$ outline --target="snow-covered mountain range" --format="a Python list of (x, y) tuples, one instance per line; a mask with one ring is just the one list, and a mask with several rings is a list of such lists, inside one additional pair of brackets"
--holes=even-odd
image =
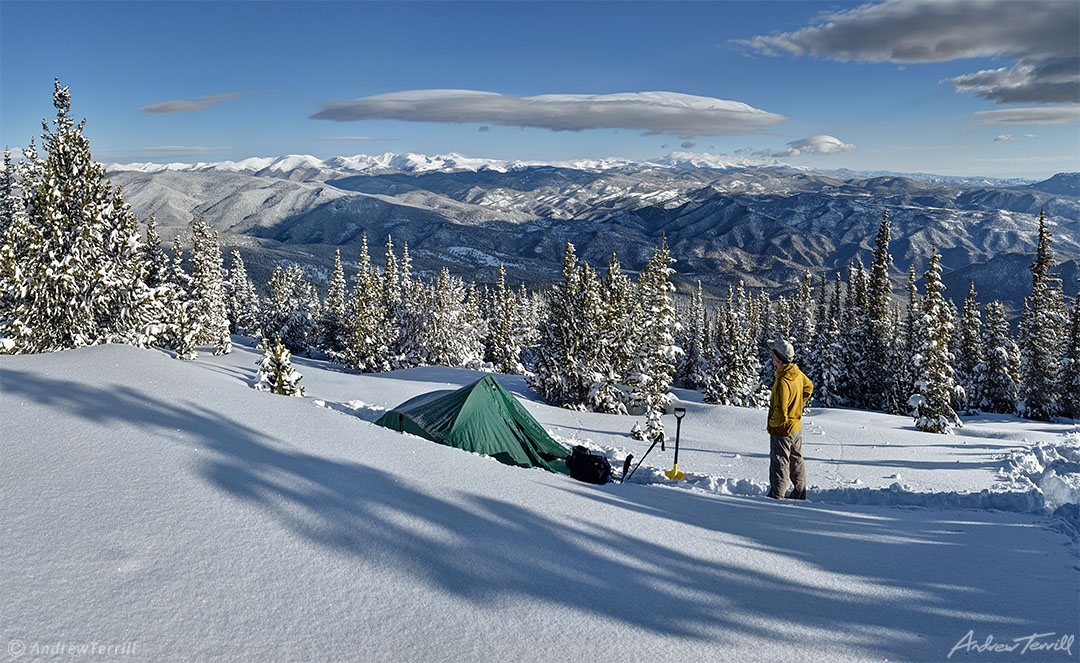
[[(258, 279), (283, 259), (309, 264), (319, 274), (339, 247), (345, 260), (354, 260), (365, 231), (376, 253), (387, 234), (408, 242), (418, 270), (436, 270), (444, 265), (469, 278), (490, 282), (500, 261), (506, 264), (512, 279), (538, 284), (556, 277), (568, 239), (591, 264), (605, 264), (614, 250), (625, 267), (637, 269), (665, 234), (677, 260), (678, 278), (686, 288), (698, 279), (718, 294), (740, 278), (753, 287), (789, 289), (806, 269), (830, 278), (855, 258), (869, 262), (869, 250), (884, 210), (890, 212), (897, 283), (912, 262), (921, 270), (933, 244), (941, 251), (947, 271), (966, 270), (977, 277), (993, 273), (995, 283), (1016, 283), (1015, 293), (1004, 293), (1015, 304), (1023, 295), (1022, 260), (993, 260), (1006, 253), (1033, 253), (1040, 209), (1052, 223), (1058, 260), (1080, 260), (1080, 173), (1063, 173), (1043, 182), (816, 170), (742, 157), (677, 152), (652, 160), (602, 159), (549, 163), (472, 158), (459, 155), (382, 154), (320, 159), (304, 154), (213, 163), (109, 165), (108, 170), (141, 220), (155, 213), (166, 240), (201, 214), (223, 235), (223, 245), (240, 247)], [(986, 263), (994, 268), (970, 269)]]
[(379, 155), (338, 156), (323, 160), (310, 155), (288, 155), (280, 157), (256, 157), (235, 161), (160, 164), (149, 162), (107, 165), (109, 171), (159, 172), (164, 171), (207, 172), (247, 172), (255, 174), (282, 173), (317, 170), (371, 174), (394, 173), (419, 173), (435, 171), (454, 172), (471, 172), (486, 170), (504, 173), (538, 167), (549, 167), (599, 171), (620, 168), (701, 168), (722, 169), (746, 167), (775, 166), (792, 167), (774, 159), (752, 159), (747, 157), (677, 152), (653, 160), (637, 161), (620, 158), (586, 159), (559, 161), (538, 161), (504, 160), (468, 157), (454, 153), (433, 156), (411, 153), (399, 154), (387, 152)]

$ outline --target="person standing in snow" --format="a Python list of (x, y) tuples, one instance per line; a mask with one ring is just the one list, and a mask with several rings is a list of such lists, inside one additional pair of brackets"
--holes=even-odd
[(769, 498), (779, 499), (784, 497), (790, 480), (794, 485), (791, 493), (786, 496), (792, 499), (806, 499), (806, 474), (801, 448), (801, 417), (803, 408), (813, 391), (813, 385), (793, 361), (794, 351), (792, 344), (785, 339), (769, 340), (767, 345), (771, 351), (772, 360), (776, 366), (775, 379), (772, 389), (767, 425), (770, 436), (770, 485)]

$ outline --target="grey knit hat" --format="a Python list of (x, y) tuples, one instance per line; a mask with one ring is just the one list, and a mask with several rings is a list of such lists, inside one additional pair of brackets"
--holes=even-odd
[(778, 355), (781, 360), (785, 362), (791, 362), (794, 358), (794, 348), (790, 342), (782, 338), (779, 339), (767, 341), (767, 346)]

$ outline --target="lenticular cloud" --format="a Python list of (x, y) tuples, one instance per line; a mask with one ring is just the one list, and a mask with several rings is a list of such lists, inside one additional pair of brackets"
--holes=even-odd
[(607, 94), (554, 94), (529, 97), (518, 97), (489, 92), (465, 90), (414, 90), (372, 96), (346, 101), (325, 103), (322, 110), (310, 118), (337, 121), (388, 119), (414, 122), (473, 123), (567, 131), (607, 128), (635, 129), (654, 134), (668, 134), (686, 138), (707, 135), (743, 135), (763, 133), (764, 128), (787, 120), (784, 116), (758, 109), (741, 102), (669, 92), (646, 92)]
[(845, 143), (836, 137), (825, 135), (818, 135), (788, 142), (784, 150), (766, 150), (753, 153), (757, 155), (777, 158), (797, 156), (811, 154), (829, 154), (856, 150), (855, 145)]

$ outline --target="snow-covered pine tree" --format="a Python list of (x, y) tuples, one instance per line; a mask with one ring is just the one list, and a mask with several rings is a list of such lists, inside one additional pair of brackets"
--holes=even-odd
[(1067, 349), (1063, 363), (1062, 380), (1062, 390), (1063, 396), (1062, 403), (1064, 415), (1074, 419), (1080, 419), (1080, 293), (1079, 291), (1073, 302), (1070, 319)]
[(201, 344), (214, 345), (216, 355), (228, 354), (232, 348), (229, 332), (229, 322), (223, 275), (224, 271), (217, 233), (211, 229), (201, 215), (191, 224), (192, 242), (192, 282), (191, 295), (198, 317), (199, 334), (196, 341)]
[(261, 316), (259, 299), (254, 284), (247, 274), (245, 265), (239, 250), (234, 249), (232, 253), (232, 261), (228, 280), (226, 284), (228, 311), (232, 332), (250, 337), (259, 330)]
[(167, 332), (163, 340), (165, 346), (174, 350), (178, 359), (185, 360), (193, 360), (197, 358), (197, 339), (200, 333), (195, 305), (190, 295), (191, 285), (191, 278), (184, 269), (184, 256), (181, 236), (179, 232), (174, 238), (172, 249), (172, 259), (165, 288), (167, 293), (168, 311), (168, 319)]
[(291, 362), (292, 354), (285, 346), (280, 338), (275, 338), (273, 345), (264, 337), (260, 345), (263, 350), (263, 355), (259, 362), (259, 369), (256, 379), (255, 389), (285, 396), (303, 397), (305, 393), (305, 388), (298, 385), (302, 377), (293, 367)]
[(535, 345), (539, 337), (539, 330), (540, 320), (544, 312), (543, 305), (543, 298), (535, 294), (530, 294), (522, 282), (519, 287), (515, 300), (515, 325), (516, 333), (521, 350), (520, 358), (524, 373), (529, 372), (532, 365)]
[(849, 262), (849, 279), (847, 296), (841, 328), (844, 347), (845, 367), (844, 379), (841, 384), (845, 401), (850, 405), (864, 409), (880, 407), (874, 403), (876, 391), (881, 388), (873, 383), (874, 378), (871, 372), (871, 345), (872, 327), (869, 305), (870, 276), (859, 257), (853, 267)]
[(676, 290), (669, 277), (676, 271), (670, 266), (676, 262), (671, 256), (664, 236), (655, 251), (639, 278), (636, 313), (640, 316), (637, 326), (636, 353), (628, 371), (627, 382), (631, 389), (631, 401), (641, 401), (646, 410), (645, 437), (650, 440), (664, 440), (664, 427), (662, 416), (673, 397), (668, 393), (674, 374), (676, 361), (683, 351), (675, 342), (678, 325), (672, 293)]
[(940, 255), (935, 246), (925, 275), (926, 289), (915, 334), (918, 350), (912, 359), (915, 372), (914, 392), (909, 400), (916, 426), (923, 432), (952, 433), (952, 428), (963, 426), (952, 406), (960, 388), (956, 385), (952, 365), (954, 358), (949, 347), (953, 329), (952, 317), (944, 296), (944, 285), (941, 281)]
[(745, 293), (744, 285), (741, 281), (736, 289), (729, 288), (728, 298), (717, 310), (713, 328), (714, 341), (710, 351), (704, 395), (705, 402), (746, 407), (757, 407), (768, 403), (770, 387), (761, 380), (761, 365), (758, 355), (758, 343), (750, 317), (753, 313)]
[(891, 229), (887, 211), (884, 211), (876, 239), (870, 271), (868, 275), (863, 337), (866, 344), (864, 351), (865, 365), (863, 406), (874, 409), (888, 410), (895, 372), (897, 347), (894, 341), (896, 332), (891, 323), (890, 312), (890, 296), (893, 288), (888, 274), (893, 261), (888, 249), (890, 241)]
[(482, 296), (474, 281), (470, 282), (466, 292), (459, 334), (459, 346), (461, 354), (459, 366), (467, 368), (478, 369), (483, 368), (484, 354), (484, 345), (483, 340), (488, 334), (488, 322), (483, 314), (482, 305), (483, 301)]
[(1061, 278), (1052, 272), (1054, 256), (1051, 246), (1053, 238), (1043, 214), (1039, 215), (1039, 239), (1036, 257), (1031, 267), (1033, 288), (1030, 296), (1025, 299), (1020, 328), (1021, 370), (1019, 415), (1030, 419), (1051, 420), (1061, 412), (1061, 358), (1065, 349), (1067, 318), (1063, 303)]
[(577, 387), (571, 379), (570, 368), (582, 359), (577, 353), (578, 345), (577, 331), (574, 323), (575, 309), (579, 304), (580, 277), (578, 272), (576, 251), (572, 243), (568, 241), (565, 246), (561, 281), (555, 284), (548, 293), (547, 311), (546, 318), (540, 329), (540, 334), (535, 353), (535, 374), (528, 377), (528, 382), (544, 400), (551, 404), (566, 405), (582, 402), (584, 394), (577, 393)]
[[(748, 301), (745, 312), (734, 312), (735, 316), (741, 319), (753, 341), (754, 350), (757, 356), (757, 364), (759, 368), (760, 383), (771, 385), (773, 380), (774, 367), (771, 361), (771, 352), (768, 348), (766, 342), (779, 336), (781, 332), (778, 329), (776, 312), (769, 293), (762, 290), (756, 299), (752, 298)], [(732, 294), (729, 289), (729, 300)]]
[(19, 186), (35, 185), (25, 191), (25, 217), (9, 226), (0, 255), (0, 291), (5, 310), (0, 312), (0, 337), (7, 352), (43, 352), (105, 342), (124, 342), (149, 346), (165, 314), (158, 292), (147, 285), (137, 221), (122, 196), (105, 177), (104, 168), (92, 159), (89, 142), (83, 133), (85, 120), (77, 124), (69, 117), (71, 94), (56, 81), (52, 100), (58, 112), (52, 130), (44, 119), (42, 137), (48, 154), (38, 180), (25, 176), (37, 165), (29, 165)]
[(518, 325), (518, 305), (514, 293), (506, 286), (506, 273), (504, 265), (500, 262), (496, 285), (487, 298), (489, 323), (485, 346), (487, 360), (492, 363), (496, 371), (505, 374), (520, 374), (525, 371), (520, 361), (521, 349), (521, 342)]
[(921, 316), (919, 295), (917, 290), (915, 266), (913, 262), (909, 267), (907, 283), (907, 301), (898, 335), (898, 360), (893, 382), (894, 401), (902, 406), (903, 413), (909, 413), (911, 407), (907, 405), (914, 388), (915, 374), (913, 362), (919, 347), (917, 335)]
[(627, 380), (637, 354), (638, 331), (635, 327), (639, 319), (636, 304), (638, 293), (632, 280), (623, 273), (617, 256), (613, 253), (604, 278), (600, 286), (600, 299), (596, 331), (598, 350), (592, 383), (589, 389), (586, 405), (589, 409), (600, 412), (625, 414), (633, 398)]
[(3, 169), (0, 173), (0, 239), (4, 236), (7, 230), (14, 222), (17, 213), (22, 212), (21, 196), (16, 188), (16, 178), (15, 167), (12, 162), (10, 149), (5, 146), (3, 160)]
[(574, 354), (576, 361), (566, 369), (574, 398), (572, 402), (564, 404), (576, 408), (588, 408), (589, 394), (600, 370), (603, 359), (604, 341), (601, 337), (603, 314), (603, 296), (601, 290), (601, 282), (598, 274), (587, 261), (583, 261), (577, 272), (576, 301), (570, 319), (571, 327), (574, 331), (575, 345)]
[[(431, 292), (418, 280), (412, 278), (411, 259), (408, 250), (408, 243), (404, 241), (400, 265), (387, 262), (387, 273), (399, 273), (396, 302), (398, 337), (395, 362), (398, 369), (428, 363), (427, 351), (422, 345), (419, 339), (423, 329), (428, 322), (425, 318), (427, 312), (423, 297)], [(388, 245), (387, 250), (392, 252), (392, 245)]]
[(436, 282), (418, 287), (419, 295), (415, 302), (419, 315), (420, 324), (416, 333), (416, 361), (421, 365), (427, 364), (454, 367), (461, 367), (469, 360), (471, 353), (464, 343), (467, 326), (464, 306), (465, 296), (465, 286), (461, 280), (451, 276), (448, 269), (444, 266)]
[(334, 266), (329, 285), (326, 299), (322, 308), (319, 324), (320, 348), (333, 360), (340, 361), (346, 345), (346, 282), (340, 256), (340, 249), (335, 252)]
[(160, 236), (157, 229), (156, 215), (151, 214), (147, 223), (146, 234), (146, 239), (143, 249), (143, 259), (147, 267), (147, 275), (146, 282), (151, 287), (159, 287), (169, 282), (171, 263), (169, 256), (163, 248)]
[(957, 333), (958, 344), (956, 352), (957, 358), (955, 367), (958, 381), (964, 391), (964, 396), (961, 400), (960, 407), (965, 414), (977, 414), (981, 398), (979, 381), (976, 376), (976, 369), (983, 361), (982, 335), (981, 331), (982, 323), (981, 313), (973, 280), (965, 299)]
[(1017, 411), (1018, 389), (1019, 348), (1010, 336), (1009, 325), (1003, 304), (997, 300), (987, 304), (985, 322), (982, 328), (980, 343), (983, 351), (983, 361), (975, 367), (975, 381), (979, 386), (977, 393), (979, 398), (976, 404), (980, 411), (1011, 414)]
[(682, 331), (679, 342), (685, 353), (680, 357), (677, 371), (678, 381), (683, 387), (690, 389), (698, 389), (702, 387), (705, 375), (704, 355), (705, 337), (705, 322), (706, 314), (704, 306), (702, 284), (699, 279), (696, 288), (691, 297), (690, 305), (686, 310), (682, 322)]
[(390, 357), (391, 350), (390, 345), (396, 334), (396, 329), (391, 329), (388, 313), (384, 304), (382, 279), (370, 261), (366, 233), (362, 237), (358, 268), (355, 284), (349, 299), (348, 308), (346, 347), (344, 355), (345, 364), (352, 369), (363, 372), (379, 372), (391, 370)]
[(311, 351), (317, 347), (319, 336), (319, 323), (322, 305), (314, 285), (304, 280), (302, 272), (297, 265), (291, 265), (290, 269), (294, 268), (300, 272), (299, 285), (296, 291), (296, 297), (297, 305), (292, 311), (282, 331), (282, 340), (287, 346), (310, 356)]
[(864, 310), (859, 304), (856, 292), (860, 280), (853, 261), (849, 261), (847, 266), (842, 313), (838, 321), (841, 332), (842, 356), (844, 357), (845, 365), (837, 391), (838, 398), (841, 404), (859, 407), (859, 397), (864, 378), (864, 369), (862, 351)]
[(823, 407), (836, 407), (839, 403), (837, 391), (843, 369), (842, 346), (838, 324), (837, 317), (830, 313), (826, 321), (824, 329), (820, 330), (817, 339), (819, 349), (816, 377), (814, 384), (813, 402)]
[(391, 350), (389, 360), (393, 369), (407, 368), (419, 362), (418, 339), (422, 322), (418, 309), (415, 304), (416, 294), (412, 289), (408, 294), (408, 298), (403, 297), (401, 273), (394, 247), (392, 236), (388, 234), (384, 249), (384, 267), (381, 278), (383, 306), (386, 312), (388, 346)]

